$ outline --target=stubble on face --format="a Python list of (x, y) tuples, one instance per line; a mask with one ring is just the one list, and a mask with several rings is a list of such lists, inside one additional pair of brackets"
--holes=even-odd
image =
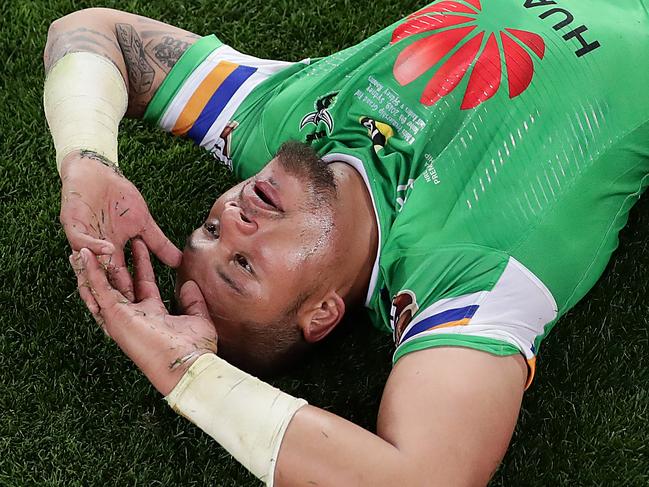
[(305, 262), (323, 251), (330, 246), (335, 230), (333, 203), (338, 194), (333, 171), (329, 167), (327, 163), (320, 159), (312, 147), (298, 141), (288, 141), (282, 145), (276, 156), (276, 160), (281, 168), (288, 174), (296, 178), (301, 184), (304, 189), (306, 200), (300, 209), (305, 214), (307, 225), (303, 228), (295, 242), (299, 247), (300, 262)]
[(290, 141), (283, 144), (276, 155), (276, 159), (284, 171), (300, 180), (309, 194), (312, 206), (325, 205), (330, 206), (332, 201), (336, 197), (337, 189), (333, 172), (325, 162), (319, 158), (315, 151), (309, 146), (300, 142), (294, 141)]

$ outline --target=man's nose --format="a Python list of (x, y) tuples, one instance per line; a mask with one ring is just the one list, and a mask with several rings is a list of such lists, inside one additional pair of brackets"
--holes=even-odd
[(258, 231), (258, 225), (256, 221), (247, 217), (239, 206), (235, 205), (228, 205), (224, 210), (221, 216), (220, 222), (221, 240), (236, 237), (237, 235), (252, 236)]

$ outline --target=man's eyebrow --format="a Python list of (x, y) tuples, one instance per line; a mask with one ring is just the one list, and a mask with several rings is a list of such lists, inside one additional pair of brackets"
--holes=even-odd
[(243, 289), (233, 280), (221, 270), (222, 269), (217, 268), (217, 273), (220, 278), (232, 289), (238, 294), (242, 296), (247, 296), (247, 294), (244, 289)]

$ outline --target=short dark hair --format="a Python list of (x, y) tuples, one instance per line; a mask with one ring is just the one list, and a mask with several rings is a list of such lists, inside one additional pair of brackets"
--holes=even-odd
[(304, 357), (310, 346), (306, 341), (301, 329), (296, 321), (297, 310), (305, 300), (299, 299), (300, 303), (294, 306), (295, 311), (283, 313), (284, 318), (268, 323), (245, 322), (241, 324), (237, 338), (237, 343), (230, 345), (226, 342), (219, 346), (219, 353), (225, 360), (242, 369), (259, 377), (269, 377), (283, 372)]

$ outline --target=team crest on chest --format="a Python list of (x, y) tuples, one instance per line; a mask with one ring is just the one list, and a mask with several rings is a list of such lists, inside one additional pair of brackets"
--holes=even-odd
[(333, 130), (334, 126), (334, 121), (329, 110), (335, 103), (338, 92), (332, 92), (316, 100), (314, 107), (314, 111), (307, 114), (301, 120), (299, 128), (301, 130), (305, 127), (310, 124), (317, 126), (320, 122), (324, 123), (330, 134)]

